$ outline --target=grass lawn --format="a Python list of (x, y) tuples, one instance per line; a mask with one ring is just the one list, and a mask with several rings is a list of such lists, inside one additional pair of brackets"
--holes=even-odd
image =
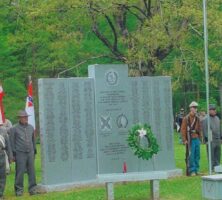
[[(11, 174), (7, 178), (7, 183), (5, 193), (5, 198), (12, 200), (26, 199), (39, 200), (60, 200), (58, 199), (67, 200), (104, 200), (106, 196), (105, 185), (103, 188), (102, 186), (81, 188), (71, 190), (63, 192), (53, 192), (45, 194), (30, 196), (27, 191), (27, 178), (25, 175), (25, 191), (23, 197), (15, 197), (14, 192), (14, 165), (13, 163)], [(201, 176), (189, 177), (184, 176), (161, 181), (160, 182), (160, 196), (162, 200), (198, 200), (202, 199), (201, 190)], [(149, 199), (149, 190), (150, 184), (147, 182), (134, 182), (125, 184), (120, 183), (115, 185), (115, 200), (145, 200)], [(178, 144), (178, 136), (175, 132), (174, 142), (176, 167), (183, 169), (185, 175), (185, 160), (184, 162), (185, 149), (183, 145)], [(206, 146), (201, 144), (201, 149), (200, 172), (206, 175), (208, 172), (208, 165), (206, 153)], [(41, 170), (40, 149), (40, 145), (38, 145), (38, 153), (36, 159), (36, 170), (37, 182), (40, 183), (41, 181)]]

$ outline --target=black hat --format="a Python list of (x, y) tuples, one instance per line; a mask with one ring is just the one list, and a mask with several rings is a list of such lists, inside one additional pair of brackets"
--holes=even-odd
[(21, 110), (19, 111), (17, 116), (20, 117), (27, 117), (31, 115), (28, 115), (28, 114), (25, 110)]
[(215, 104), (210, 104), (209, 106), (209, 110), (216, 110), (216, 108)]

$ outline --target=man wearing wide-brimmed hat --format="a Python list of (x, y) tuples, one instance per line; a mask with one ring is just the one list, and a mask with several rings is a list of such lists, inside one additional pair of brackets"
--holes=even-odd
[(28, 123), (28, 115), (26, 111), (22, 110), (18, 112), (18, 114), (19, 122), (10, 129), (10, 139), (13, 155), (15, 162), (16, 166), (15, 183), (14, 188), (15, 186), (15, 192), (16, 196), (22, 196), (23, 194), (23, 185), (24, 173), (27, 171), (29, 182), (29, 191), (30, 195), (31, 195), (35, 194), (36, 182), (34, 163), (34, 159), (36, 151), (35, 137), (34, 132), (34, 128), (29, 124)]
[(184, 117), (182, 123), (181, 130), (182, 134), (183, 142), (186, 146), (186, 173), (189, 177), (190, 174), (191, 176), (198, 175), (199, 170), (200, 150), (201, 133), (200, 126), (200, 120), (198, 116), (197, 115), (197, 111), (198, 103), (194, 101), (190, 103), (189, 107), (190, 111), (189, 114)]

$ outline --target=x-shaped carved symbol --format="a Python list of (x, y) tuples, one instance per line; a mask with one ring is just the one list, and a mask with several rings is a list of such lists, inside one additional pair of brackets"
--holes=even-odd
[(111, 120), (110, 122), (111, 118), (110, 116), (106, 117), (102, 116), (100, 118), (101, 128), (102, 130), (106, 129), (111, 130)]

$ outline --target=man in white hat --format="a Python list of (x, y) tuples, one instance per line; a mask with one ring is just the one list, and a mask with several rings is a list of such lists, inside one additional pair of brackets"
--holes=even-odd
[(200, 130), (200, 120), (198, 116), (197, 115), (197, 111), (198, 103), (194, 101), (189, 105), (190, 110), (189, 114), (183, 118), (181, 129), (182, 134), (183, 142), (186, 146), (186, 168), (187, 168), (186, 172), (187, 176), (192, 175), (190, 176), (198, 175), (199, 168), (200, 152), (201, 131)]
[(34, 128), (29, 124), (28, 123), (28, 115), (26, 111), (22, 110), (18, 112), (19, 122), (10, 129), (9, 132), (10, 139), (13, 155), (15, 162), (16, 166), (15, 183), (14, 187), (16, 196), (22, 196), (23, 194), (23, 184), (24, 174), (26, 171), (28, 175), (29, 185), (29, 191), (30, 195), (32, 195), (36, 194), (36, 178), (35, 174), (34, 161), (36, 150), (35, 137), (34, 132)]
[[(221, 130), (220, 121), (220, 120), (218, 116), (217, 117), (216, 107), (214, 104), (210, 104), (209, 107), (210, 126), (210, 128), (212, 135), (212, 140), (213, 141), (208, 141), (208, 135), (207, 116), (203, 121), (202, 126), (204, 138), (204, 142), (207, 144), (209, 143), (207, 142), (211, 142), (211, 157), (212, 163), (211, 161), (212, 166), (211, 166), (213, 171), (214, 169), (214, 167), (220, 165), (221, 153), (222, 132)], [(207, 146), (207, 154), (208, 152), (208, 144)]]

